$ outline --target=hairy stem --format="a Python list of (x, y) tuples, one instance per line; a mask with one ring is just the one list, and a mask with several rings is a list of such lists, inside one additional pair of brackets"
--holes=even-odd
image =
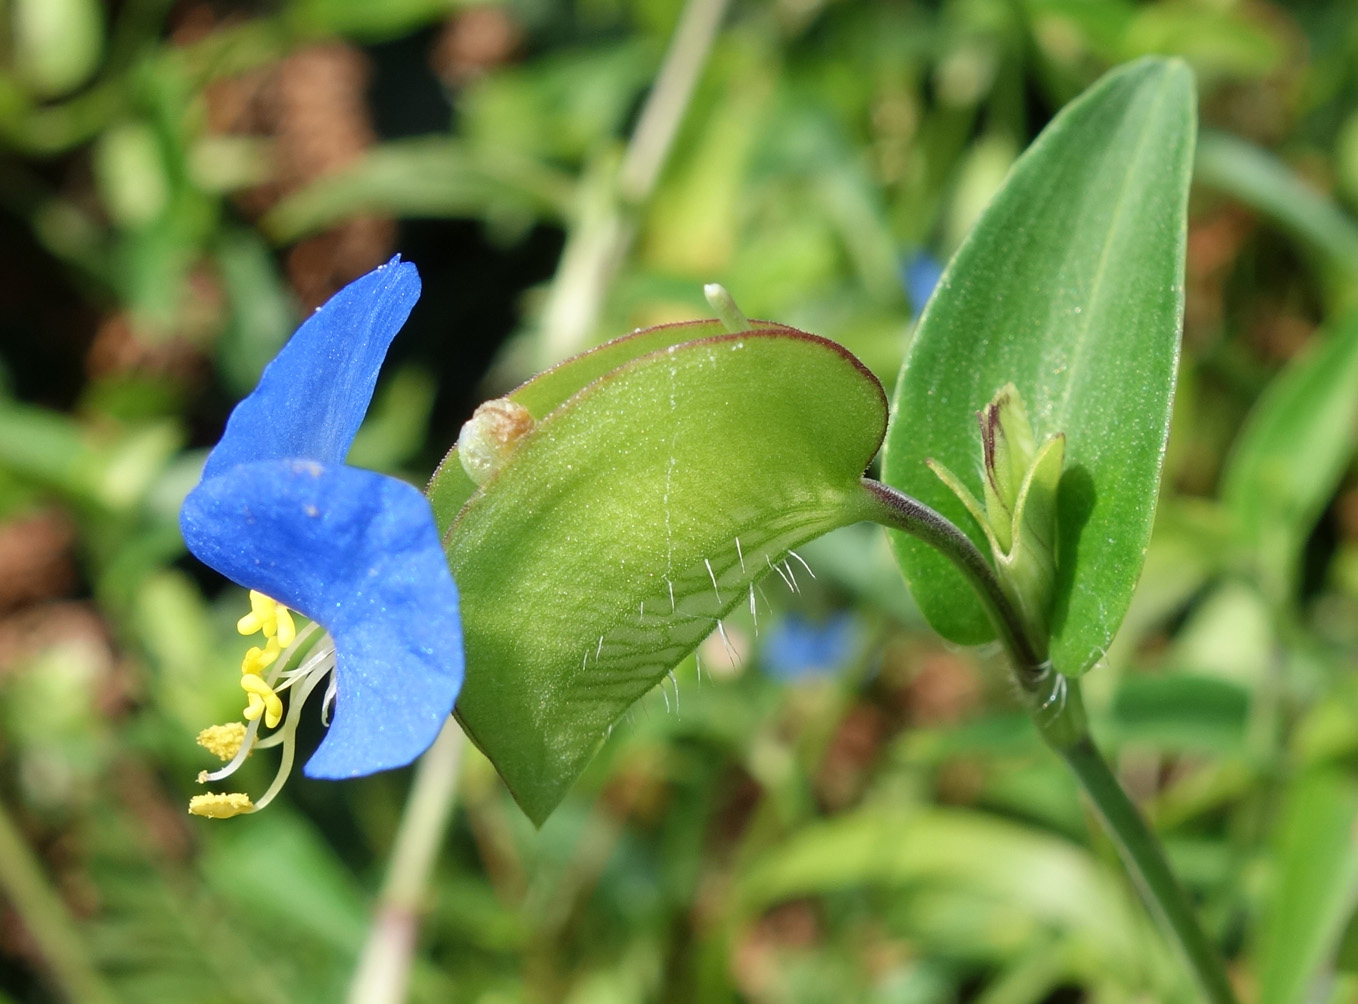
[(398, 1004), (406, 1000), (420, 916), (430, 876), (453, 809), (458, 772), (465, 743), (460, 729), (450, 716), (433, 745), (418, 762), (412, 786), (399, 828), (386, 879), (379, 896), (374, 918), (348, 994), (349, 1004)]
[(1011, 661), (1029, 713), (1047, 743), (1066, 761), (1083, 787), (1153, 913), (1182, 952), (1210, 1004), (1236, 1004), (1222, 962), (1196, 918), (1189, 899), (1170, 868), (1161, 844), (1123, 789), (1089, 735), (1078, 682), (1055, 671), (1026, 634), (1022, 618), (1005, 595), (988, 560), (960, 529), (928, 506), (878, 482), (864, 479), (866, 518), (908, 534), (938, 549), (966, 576), (976, 590)]
[(1051, 670), (1047, 661), (1028, 639), (1021, 617), (1006, 597), (989, 562), (967, 536), (951, 522), (928, 506), (880, 482), (865, 478), (862, 483), (866, 493), (869, 512), (864, 518), (908, 534), (934, 547), (950, 559), (975, 588), (1013, 663), (1014, 670), (1027, 693)]

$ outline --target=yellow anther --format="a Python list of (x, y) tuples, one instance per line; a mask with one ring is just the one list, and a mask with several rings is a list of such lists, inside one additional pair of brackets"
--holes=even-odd
[(296, 628), (288, 608), (280, 604), (276, 604), (276, 634), (274, 639), (281, 648), (286, 648), (292, 644), (296, 636)]
[(196, 795), (191, 798), (189, 805), (189, 814), (210, 818), (223, 819), (254, 811), (255, 807), (249, 796), (243, 793), (236, 792), (232, 793), (213, 793)]
[(271, 642), (277, 641), (279, 650), (292, 644), (296, 636), (295, 624), (287, 607), (264, 594), (252, 589), (249, 593), (251, 611), (237, 622), (237, 629), (240, 634), (248, 636), (260, 632)]
[(266, 629), (266, 625), (274, 620), (274, 612), (278, 604), (268, 596), (252, 589), (249, 593), (251, 612), (238, 620), (237, 629), (239, 633), (246, 636), (254, 634), (262, 630), (269, 636), (274, 633)]
[(257, 674), (246, 674), (241, 677), (240, 685), (248, 696), (248, 704), (242, 715), (248, 721), (257, 720), (263, 712), (265, 725), (269, 728), (274, 728), (282, 718), (283, 705), (281, 700), (270, 686)]
[(198, 744), (225, 762), (234, 758), (239, 751), (246, 734), (246, 726), (238, 721), (225, 724), (211, 726), (201, 731), (196, 738)]
[(264, 648), (252, 647), (247, 651), (242, 662), (241, 673), (259, 675), (276, 661), (281, 651), (276, 638), (269, 638)]

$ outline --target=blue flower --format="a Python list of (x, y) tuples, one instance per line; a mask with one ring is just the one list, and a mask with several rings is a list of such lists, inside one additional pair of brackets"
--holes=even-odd
[(909, 299), (912, 321), (918, 319), (942, 276), (944, 266), (927, 251), (921, 250), (911, 255), (901, 268), (901, 281)]
[[(274, 786), (257, 805), (240, 794), (198, 796), (190, 811), (221, 817), (260, 807), (276, 792), (291, 765), (297, 716), (310, 690), (328, 678), (325, 710), (334, 709), (326, 736), (304, 769), (314, 778), (352, 777), (408, 764), (431, 744), (449, 715), (462, 682), (463, 662), (457, 595), (426, 498), (407, 483), (342, 463), (369, 405), (384, 354), (420, 294), (416, 268), (398, 257), (345, 287), (306, 320), (264, 372), (256, 389), (235, 408), (179, 518), (187, 548), (203, 562), (251, 591), (252, 612), (239, 623), (243, 635), (263, 631), (266, 647), (250, 649), (242, 666), (246, 722), (206, 729), (199, 742), (231, 764), (199, 780), (218, 780), (231, 772), (252, 749), (282, 744), (284, 762)], [(309, 617), (313, 626), (295, 632), (288, 609)], [(286, 722), (279, 693), (292, 689)], [(277, 732), (259, 740), (260, 724)]]
[(769, 674), (783, 680), (795, 680), (833, 674), (852, 654), (856, 634), (853, 618), (847, 613), (840, 612), (822, 623), (807, 620), (796, 614), (789, 614), (773, 629), (763, 647), (761, 655), (762, 664)]

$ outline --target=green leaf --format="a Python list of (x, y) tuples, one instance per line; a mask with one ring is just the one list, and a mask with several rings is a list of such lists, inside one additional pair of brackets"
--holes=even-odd
[(1239, 754), (1246, 748), (1250, 691), (1236, 682), (1207, 676), (1184, 673), (1168, 673), (1160, 675), (1127, 675), (1119, 682), (1104, 729), (1113, 745), (1134, 744), (1172, 753), (1200, 751), (1217, 754)]
[(1292, 362), (1271, 383), (1254, 408), (1223, 472), (1222, 496), (1246, 542), (1256, 549), (1265, 576), (1275, 582), (1291, 576), (1304, 542), (1335, 490), (1354, 452), (1358, 407), (1358, 315), (1350, 315), (1328, 336)]
[[(956, 496), (924, 464), (931, 458), (958, 472), (976, 472), (981, 459), (976, 414), (1004, 384), (1014, 382), (1026, 403), (1037, 442), (1060, 431), (1067, 436), (1066, 464), (1058, 495), (1058, 548), (1051, 653), (1055, 667), (1072, 676), (1085, 672), (1104, 653), (1127, 608), (1149, 538), (1168, 425), (1182, 313), (1186, 202), (1193, 152), (1195, 105), (1192, 76), (1180, 62), (1146, 59), (1112, 72), (1060, 113), (1025, 155), (951, 263), (923, 316), (899, 379), (883, 466), (884, 480), (941, 511), (985, 550), (984, 534)], [(991, 626), (966, 581), (938, 552), (910, 538), (893, 533), (893, 546), (917, 600), (935, 630), (958, 643), (980, 643), (993, 637)]]
[[(749, 605), (754, 583), (803, 542), (860, 517), (862, 472), (878, 447), (885, 427), (886, 400), (878, 381), (841, 347), (817, 337), (772, 327), (667, 345), (674, 337), (714, 331), (708, 323), (645, 332), (570, 361), (515, 393), (536, 420), (502, 468), (471, 496), (444, 540), (460, 594), (468, 675), (456, 711), (466, 731), (496, 766), (526, 813), (539, 824), (547, 817), (623, 712), (701, 642), (736, 605)], [(445, 492), (441, 478), (431, 494), (438, 500)], [(631, 359), (643, 345), (661, 348)]]
[(1317, 770), (1293, 785), (1279, 824), (1278, 868), (1258, 945), (1260, 1004), (1296, 1004), (1319, 997), (1314, 994), (1324, 964), (1337, 948), (1347, 920), (1358, 900), (1358, 848), (1352, 836), (1358, 819), (1358, 785), (1338, 771)]
[(390, 142), (373, 148), (358, 161), (344, 170), (323, 176), (281, 202), (265, 219), (265, 227), (278, 241), (293, 241), (365, 212), (420, 217), (516, 217), (531, 221), (539, 218), (558, 219), (566, 214), (572, 192), (568, 180), (542, 165), (512, 152), (479, 150), (452, 138), (422, 138)]
[(748, 916), (786, 900), (871, 886), (903, 890), (902, 906), (928, 890), (944, 889), (967, 898), (973, 915), (993, 912), (1003, 919), (1005, 932), (1016, 938), (1022, 930), (1019, 923), (1066, 932), (1097, 953), (1098, 960), (1144, 979), (1150, 973), (1165, 975), (1166, 960), (1114, 874), (1085, 849), (1053, 835), (977, 812), (937, 808), (904, 811), (874, 805), (844, 816), (807, 826), (745, 872), (737, 888), (737, 899)]

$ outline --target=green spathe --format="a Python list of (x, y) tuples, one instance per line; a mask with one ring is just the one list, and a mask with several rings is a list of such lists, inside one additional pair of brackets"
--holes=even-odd
[[(524, 410), (520, 423), (527, 424), (544, 417), (591, 383), (634, 359), (690, 341), (719, 335), (729, 330), (721, 320), (713, 319), (667, 324), (637, 331), (565, 360), (535, 376), (498, 401)], [(478, 472), (474, 477), (456, 446), (445, 458), (432, 476), (427, 493), (440, 532), (446, 535), (451, 524), (485, 478), (480, 459), (471, 460), (470, 466)], [(756, 323), (760, 330), (801, 334), (794, 329), (768, 321), (761, 321)], [(488, 447), (492, 454), (507, 453), (506, 444)], [(519, 437), (511, 436), (515, 445)]]
[[(444, 541), (460, 591), (468, 674), (456, 711), (468, 734), (490, 758), (527, 814), (538, 824), (550, 814), (620, 716), (703, 640), (734, 607), (750, 605), (753, 585), (802, 542), (862, 517), (861, 477), (885, 431), (886, 401), (878, 380), (841, 347), (817, 337), (759, 323), (750, 331), (673, 343), (677, 331), (710, 333), (712, 325), (640, 334), (583, 356), (541, 379), (569, 394), (526, 385), (513, 395), (536, 420), (462, 508)], [(450, 478), (464, 477), (456, 460), (444, 464)]]

